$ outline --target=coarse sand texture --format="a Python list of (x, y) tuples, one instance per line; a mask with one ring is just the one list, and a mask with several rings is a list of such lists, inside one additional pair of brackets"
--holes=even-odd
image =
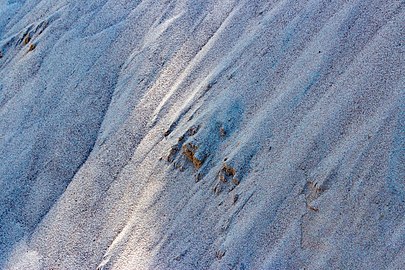
[(221, 0), (0, 0), (0, 269), (11, 270), (177, 270), (368, 269), (405, 270), (405, 0), (400, 0)]

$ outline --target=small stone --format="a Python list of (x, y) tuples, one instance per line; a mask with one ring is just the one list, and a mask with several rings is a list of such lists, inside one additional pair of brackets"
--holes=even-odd
[(236, 193), (233, 197), (233, 204), (235, 204), (238, 200), (239, 199), (239, 195), (237, 194)]
[(170, 162), (174, 161), (174, 158), (177, 153), (179, 149), (177, 145), (173, 145), (171, 148), (171, 149), (167, 158), (167, 161)]
[(220, 170), (219, 175), (219, 180), (224, 183), (228, 182), (227, 181), (227, 180), (222, 170), (221, 172)]
[(216, 253), (216, 258), (219, 260), (221, 260), (225, 254), (225, 251), (223, 250), (218, 250)]
[(30, 38), (29, 34), (27, 34), (24, 39), (23, 42), (24, 45), (26, 45), (30, 42), (31, 38)]
[(199, 128), (198, 124), (197, 126), (193, 126), (188, 129), (187, 134), (188, 136), (192, 136), (196, 134), (198, 132)]
[(219, 195), (222, 189), (221, 188), (220, 184), (218, 183), (213, 189), (214, 193), (217, 195)]
[(197, 173), (195, 179), (196, 184), (198, 182), (203, 178), (203, 174), (201, 173)]
[(28, 50), (29, 52), (35, 50), (36, 46), (35, 44), (31, 44)]

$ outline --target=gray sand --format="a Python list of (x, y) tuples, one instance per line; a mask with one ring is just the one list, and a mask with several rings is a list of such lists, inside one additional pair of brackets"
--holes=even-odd
[(340, 0), (261, 1), (179, 0), (169, 1), (87, 0), (0, 0), (0, 269), (373, 269), (405, 269), (405, 1)]

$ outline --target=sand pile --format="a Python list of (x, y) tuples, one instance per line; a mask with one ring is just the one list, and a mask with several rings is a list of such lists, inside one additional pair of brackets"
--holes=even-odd
[(0, 269), (405, 269), (405, 177), (404, 173), (405, 87), (405, 1), (320, 1), (218, 1), (101, 0), (81, 1), (59, 0), (0, 0)]

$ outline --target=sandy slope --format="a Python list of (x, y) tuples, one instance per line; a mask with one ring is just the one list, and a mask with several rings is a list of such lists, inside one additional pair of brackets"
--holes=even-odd
[(405, 60), (404, 49), (405, 1), (320, 1), (233, 1), (85, 0), (0, 0), (0, 269), (181, 269), (405, 269), (405, 203), (404, 146)]

